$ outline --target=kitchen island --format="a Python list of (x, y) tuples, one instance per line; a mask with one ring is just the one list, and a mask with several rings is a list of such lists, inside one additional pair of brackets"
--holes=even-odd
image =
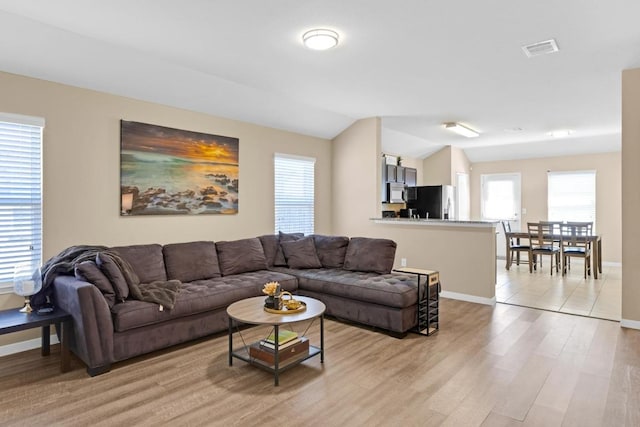
[(369, 218), (374, 226), (376, 236), (394, 240), (397, 244), (395, 266), (401, 267), (404, 259), (407, 266), (440, 271), (442, 289), (441, 297), (450, 298), (491, 305), (495, 304), (496, 264), (496, 222), (488, 221), (464, 221), (417, 218)]

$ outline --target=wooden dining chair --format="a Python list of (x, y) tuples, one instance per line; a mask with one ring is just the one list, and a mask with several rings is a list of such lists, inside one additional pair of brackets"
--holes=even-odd
[(584, 278), (586, 279), (587, 275), (591, 275), (591, 246), (590, 241), (585, 238), (591, 236), (593, 224), (592, 222), (568, 222), (562, 225), (562, 265), (563, 275), (567, 274), (570, 267), (570, 260), (572, 256), (584, 259)]
[(522, 253), (527, 253), (527, 259), (526, 263), (531, 263), (531, 258), (529, 257), (530, 249), (530, 245), (526, 244), (521, 244), (513, 238), (508, 236), (511, 231), (510, 221), (501, 221), (504, 232), (507, 245), (507, 251), (509, 251), (508, 258), (509, 261), (506, 266), (506, 269), (509, 270), (513, 262), (514, 256), (516, 261), (516, 265), (520, 265), (521, 260), (520, 255)]
[[(555, 265), (556, 273), (560, 271), (561, 248), (555, 244), (554, 239), (558, 235), (554, 235), (554, 225), (547, 223), (527, 223), (529, 238), (530, 249), (529, 256), (529, 260), (536, 260), (538, 255), (540, 255), (542, 260), (542, 256), (549, 255), (551, 267), (550, 266), (551, 275), (553, 275), (553, 270)], [(535, 262), (530, 264), (530, 273), (538, 266)], [(540, 263), (542, 266), (542, 261)]]

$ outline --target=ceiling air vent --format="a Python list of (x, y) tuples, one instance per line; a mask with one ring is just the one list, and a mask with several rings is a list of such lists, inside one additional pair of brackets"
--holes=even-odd
[(526, 55), (530, 58), (536, 56), (553, 53), (559, 51), (558, 46), (554, 38), (549, 40), (543, 41), (524, 46), (522, 48)]

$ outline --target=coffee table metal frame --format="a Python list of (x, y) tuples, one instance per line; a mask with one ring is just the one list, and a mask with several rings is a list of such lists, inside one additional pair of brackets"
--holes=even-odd
[[(229, 346), (228, 362), (229, 366), (233, 366), (233, 357), (274, 374), (274, 386), (279, 386), (279, 373), (298, 365), (308, 359), (320, 355), (320, 362), (324, 363), (324, 314), (326, 307), (321, 301), (308, 297), (296, 296), (296, 299), (303, 301), (307, 307), (305, 311), (293, 314), (273, 314), (263, 310), (265, 297), (257, 297), (245, 299), (231, 304), (227, 309), (229, 320), (228, 340)], [(249, 345), (245, 343), (240, 330), (240, 324), (257, 325), (267, 325), (273, 327), (274, 336), (278, 336), (280, 326), (309, 320), (313, 322), (318, 317), (320, 321), (320, 346), (310, 345), (308, 354), (286, 360), (281, 363), (279, 355), (279, 344), (275, 342), (274, 359), (274, 366), (250, 356)], [(236, 331), (242, 339), (243, 347), (234, 350), (233, 344), (234, 326)]]

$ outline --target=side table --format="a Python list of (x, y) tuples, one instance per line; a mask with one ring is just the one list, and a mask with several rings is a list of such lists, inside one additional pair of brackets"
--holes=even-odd
[[(427, 336), (431, 335), (439, 330), (439, 298), (440, 286), (439, 272), (437, 271), (407, 267), (401, 267), (392, 271), (408, 274), (413, 274), (417, 276), (417, 291), (418, 295), (417, 308), (417, 323), (415, 332)], [(422, 276), (426, 277), (423, 290), (421, 290), (421, 281)]]
[(54, 312), (46, 314), (38, 315), (35, 311), (31, 313), (21, 313), (18, 308), (0, 311), (0, 335), (41, 327), (42, 329), (42, 343), (41, 352), (42, 356), (48, 356), (50, 353), (50, 326), (54, 323), (61, 336), (60, 342), (61, 346), (61, 372), (66, 372), (70, 370), (70, 355), (68, 343), (68, 338), (71, 331), (71, 323), (72, 319), (71, 315), (60, 309), (56, 308)]

